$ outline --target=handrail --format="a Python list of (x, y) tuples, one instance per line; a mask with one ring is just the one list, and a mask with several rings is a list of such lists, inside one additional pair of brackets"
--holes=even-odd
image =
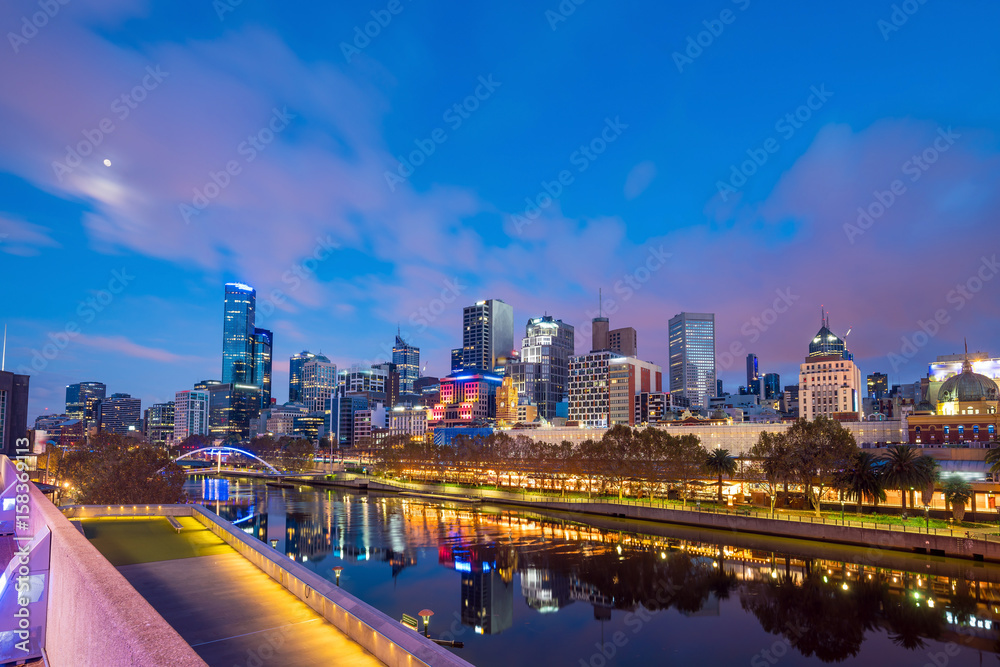
[[(956, 537), (956, 528), (931, 528), (927, 526), (909, 526), (909, 531), (906, 524), (885, 523), (874, 521), (829, 518), (821, 516), (775, 513), (748, 508), (741, 511), (732, 511), (714, 506), (700, 509), (696, 506), (670, 505), (668, 501), (635, 500), (626, 498), (614, 499), (605, 497), (587, 498), (538, 495), (493, 489), (460, 488), (463, 493), (454, 493), (454, 486), (419, 483), (369, 476), (369, 480), (389, 486), (395, 486), (411, 490), (477, 498), (481, 500), (507, 500), (525, 502), (581, 504), (597, 504), (646, 507), (680, 511), (725, 514), (739, 517), (806, 522), (883, 531), (905, 532)], [(988, 541), (991, 537), (1000, 542), (1000, 535), (993, 536), (988, 533), (966, 531), (969, 539), (982, 539)], [(688, 501), (693, 504), (700, 501)], [(428, 489), (437, 486), (441, 488)]]

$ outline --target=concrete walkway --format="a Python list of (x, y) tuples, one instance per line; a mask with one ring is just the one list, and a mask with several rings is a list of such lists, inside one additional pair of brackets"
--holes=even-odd
[[(184, 530), (177, 535), (165, 518), (130, 520), (120, 519), (84, 521), (84, 527), (95, 546), (118, 562), (118, 569), (129, 582), (208, 664), (228, 667), (274, 665), (290, 666), (323, 665), (373, 666), (383, 664), (192, 518), (179, 517)], [(157, 546), (151, 550), (151, 539)]]

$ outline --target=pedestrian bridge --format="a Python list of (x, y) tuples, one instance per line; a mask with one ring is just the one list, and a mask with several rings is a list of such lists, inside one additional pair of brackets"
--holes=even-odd
[(251, 664), (305, 665), (313, 664), (386, 665), (393, 667), (470, 667), (468, 663), (198, 505), (126, 506), (76, 506), (58, 509), (32, 484), (22, 480), (10, 460), (0, 455), (0, 482), (4, 488), (0, 514), (0, 564), (6, 567), (0, 589), (0, 663), (43, 659), (53, 667), (149, 665), (189, 666)]

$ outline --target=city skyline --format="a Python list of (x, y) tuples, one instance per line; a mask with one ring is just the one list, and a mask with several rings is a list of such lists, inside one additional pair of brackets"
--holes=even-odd
[[(325, 360), (329, 357), (348, 360), (340, 368), (348, 369), (352, 367), (366, 368), (382, 363), (391, 362), (393, 358), (392, 346), (390, 346), (387, 358), (380, 358), (369, 360), (359, 360), (355, 357), (351, 357), (349, 352), (336, 355), (325, 355), (321, 353), (311, 354), (305, 349), (297, 353), (287, 354), (282, 353), (271, 360), (272, 369), (276, 366), (288, 369), (283, 375), (276, 375), (270, 383), (272, 388), (270, 395), (274, 397), (278, 406), (291, 399), (289, 395), (292, 389), (289, 375), (290, 371), (290, 363), (305, 354), (310, 354), (310, 357)], [(741, 358), (725, 368), (729, 369), (717, 374), (721, 376), (725, 375), (725, 385), (731, 387), (726, 393), (737, 393), (736, 383), (728, 379), (732, 377), (746, 377), (740, 365), (744, 360), (749, 368), (751, 356), (756, 363), (758, 354), (749, 353), (746, 359)], [(187, 386), (162, 391), (168, 397), (161, 400), (150, 400), (142, 399), (142, 405), (149, 406), (173, 400), (174, 393), (189, 390), (198, 383), (206, 379), (215, 379), (214, 376), (189, 382)], [(55, 415), (65, 411), (59, 409), (60, 403), (64, 409), (68, 402), (64, 398), (61, 402), (57, 400), (55, 409), (47, 409), (37, 410), (29, 395), (29, 405), (28, 410), (29, 420), (33, 420), (37, 417), (50, 414)], [(663, 368), (664, 378), (664, 391), (669, 391), (668, 382), (670, 374), (669, 354), (666, 363), (662, 363), (657, 359), (647, 359), (639, 355), (642, 359), (659, 365)], [(578, 333), (577, 337), (575, 357), (588, 353), (581, 349), (579, 345), (591, 345), (591, 336)], [(797, 370), (800, 364), (787, 364), (789, 370), (779, 373), (770, 369), (769, 373), (760, 372), (760, 378), (767, 374), (774, 374), (781, 375), (787, 372), (789, 377), (797, 377)], [(244, 283), (226, 283), (225, 288), (225, 302), (228, 309), (229, 289), (234, 285), (238, 285), (243, 289), (255, 292), (253, 287)], [(444, 377), (452, 372), (449, 363), (449, 367), (437, 373), (419, 371), (421, 377)], [(912, 379), (895, 382), (889, 384), (912, 384), (926, 375), (928, 370), (921, 372), (916, 370)], [(920, 368), (926, 369), (936, 362), (936, 358), (919, 359)], [(112, 383), (95, 380), (78, 380), (73, 386), (77, 384), (103, 384), (109, 387)], [(820, 319), (821, 328), (829, 327), (829, 315), (825, 310)], [(716, 341), (716, 368), (722, 368), (719, 364), (719, 355), (725, 355), (726, 351), (718, 349), (718, 344)], [(887, 369), (867, 369), (862, 366), (862, 373), (867, 374), (882, 373)], [(224, 370), (227, 364), (226, 360), (225, 342), (225, 336), (222, 357)], [(685, 314), (690, 315), (702, 315), (699, 313), (681, 313), (670, 319), (675, 319)], [(809, 338), (801, 346), (802, 350), (807, 350), (809, 346)], [(284, 391), (274, 393), (273, 387), (283, 387)], [(988, 350), (974, 350), (973, 352), (993, 354)], [(256, 332), (266, 332), (269, 336), (271, 332), (255, 327)], [(765, 369), (774, 368), (774, 366), (761, 364), (761, 368)], [(394, 338), (398, 344), (400, 334), (396, 333)], [(251, 352), (246, 352), (250, 358), (256, 356)], [(225, 321), (229, 314), (224, 307)], [(254, 340), (251, 340), (248, 344), (252, 349)], [(331, 363), (334, 367), (338, 367), (335, 361)], [(944, 356), (958, 354), (951, 352)], [(279, 396), (283, 397), (287, 400), (279, 400)], [(70, 389), (71, 385), (67, 385), (66, 390)], [(515, 310), (514, 319), (518, 317)], [(590, 333), (589, 325), (586, 332)], [(514, 348), (520, 347), (519, 342)], [(789, 342), (795, 345), (795, 340)], [(280, 362), (275, 366), (274, 361)], [(511, 308), (511, 303), (506, 305)], [(468, 306), (463, 309), (468, 311)], [(890, 371), (889, 377), (893, 376)], [(707, 315), (716, 316), (711, 313)], [(460, 306), (459, 311), (463, 310)]]
[[(0, 213), (0, 259), (25, 288), (4, 291), (0, 312), (8, 325), (7, 370), (30, 373), (30, 415), (59, 411), (66, 385), (94, 379), (152, 406), (201, 379), (218, 377), (218, 285), (241, 280), (259, 290), (258, 324), (274, 333), (272, 388), (283, 399), (290, 355), (304, 349), (324, 351), (339, 368), (391, 359), (394, 331), (420, 350), (429, 375), (446, 375), (464, 305), (495, 298), (513, 305), (515, 325), (547, 313), (575, 327), (581, 354), (602, 287), (605, 315), (639, 332), (640, 356), (667, 368), (667, 319), (682, 311), (716, 313), (718, 376), (731, 391), (742, 383), (745, 354), (757, 353), (762, 371), (793, 378), (822, 304), (840, 336), (853, 326), (850, 345), (862, 373), (885, 372), (891, 385), (915, 381), (938, 355), (958, 353), (966, 335), (975, 348), (995, 355), (997, 263), (994, 256), (1000, 94), (981, 82), (999, 66), (988, 33), (1000, 10), (985, 1), (949, 8), (924, 5), (902, 25), (887, 24), (892, 8), (857, 2), (841, 8), (771, 7), (740, 1), (720, 34), (702, 33), (719, 22), (718, 7), (587, 6), (554, 20), (540, 7), (406, 9), (364, 47), (353, 46), (354, 28), (371, 19), (367, 8), (315, 7), (307, 16), (242, 5), (222, 15), (126, 2), (64, 11), (0, 60), (0, 72), (20, 94), (0, 101), (0, 182), (8, 196)], [(37, 5), (18, 1), (0, 8), (0, 24), (15, 28)], [(603, 34), (627, 27), (630, 39), (610, 50)], [(486, 23), (497, 28), (486, 35), (458, 28)], [(512, 45), (504, 30), (523, 36)]]

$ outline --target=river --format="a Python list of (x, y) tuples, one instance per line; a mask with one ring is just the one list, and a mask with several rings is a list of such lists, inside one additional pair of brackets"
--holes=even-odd
[(305, 486), (288, 489), (266, 487), (260, 480), (194, 478), (187, 483), (188, 496), (329, 580), (336, 581), (335, 567), (343, 568), (338, 582), (344, 589), (395, 619), (431, 608), (430, 635), (465, 642), (455, 653), (479, 667), (522, 665), (601, 667), (608, 665), (812, 665), (835, 662), (876, 665), (976, 665), (995, 662), (1000, 639), (1000, 566), (957, 560), (617, 519), (576, 515)]

